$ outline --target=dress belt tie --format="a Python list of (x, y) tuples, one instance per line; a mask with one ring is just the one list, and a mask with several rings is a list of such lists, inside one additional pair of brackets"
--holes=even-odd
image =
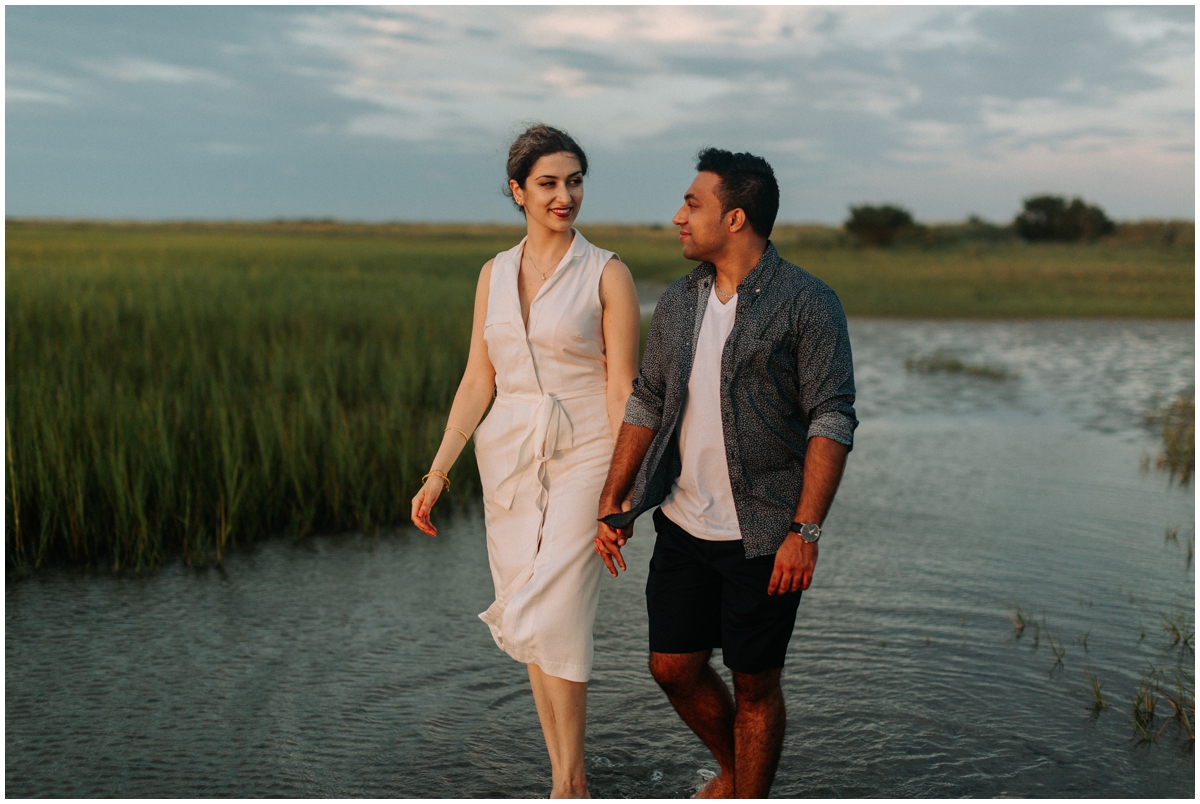
[(565, 394), (543, 393), (540, 399), (533, 396), (498, 395), (497, 402), (539, 400), (519, 448), (516, 466), (498, 485), (495, 494), (495, 501), (507, 509), (511, 509), (521, 478), (530, 465), (537, 463), (539, 468), (538, 476), (543, 488), (539, 493), (538, 506), (543, 511), (547, 494), (544, 464), (558, 451), (569, 449), (573, 446), (573, 427), (561, 403), (568, 400), (606, 394), (606, 387)]

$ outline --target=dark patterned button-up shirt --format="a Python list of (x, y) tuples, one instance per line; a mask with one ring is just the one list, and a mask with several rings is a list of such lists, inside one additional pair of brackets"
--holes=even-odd
[[(721, 366), (721, 421), (727, 465), (746, 558), (773, 554), (787, 537), (800, 495), (808, 439), (818, 434), (852, 447), (856, 419), (852, 360), (845, 316), (834, 292), (820, 280), (780, 257), (770, 242), (755, 268), (739, 284), (735, 323), (724, 347)], [(637, 516), (664, 501), (680, 471), (678, 431), (706, 303), (716, 273), (712, 263), (703, 263), (663, 292), (652, 319), (643, 359), (623, 421), (657, 431), (635, 481), (631, 511), (604, 518), (611, 526), (627, 527)]]

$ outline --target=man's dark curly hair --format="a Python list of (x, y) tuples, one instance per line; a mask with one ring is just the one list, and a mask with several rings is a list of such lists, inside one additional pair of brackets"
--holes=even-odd
[(742, 209), (752, 230), (763, 238), (769, 238), (773, 228), (779, 205), (779, 188), (772, 168), (763, 158), (747, 153), (733, 153), (729, 151), (710, 147), (700, 151), (697, 156), (697, 172), (714, 172), (722, 180), (716, 192), (723, 205), (722, 214), (738, 208)]

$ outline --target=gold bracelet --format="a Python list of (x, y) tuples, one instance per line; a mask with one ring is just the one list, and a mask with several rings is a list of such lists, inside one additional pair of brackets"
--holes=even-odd
[(444, 432), (454, 431), (458, 433), (464, 437), (468, 441), (470, 440), (470, 436), (464, 431), (454, 427), (446, 427)]
[(450, 487), (450, 480), (447, 474), (441, 470), (431, 469), (430, 472), (423, 476), (421, 480), (422, 484), (423, 484), (427, 481), (429, 477), (434, 476), (443, 480), (445, 490), (448, 491)]

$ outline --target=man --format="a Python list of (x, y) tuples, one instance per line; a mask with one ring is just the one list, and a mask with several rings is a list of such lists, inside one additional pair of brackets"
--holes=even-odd
[[(771, 167), (760, 157), (710, 148), (699, 153), (696, 176), (675, 219), (685, 258), (702, 263), (663, 294), (652, 319), (643, 362), (627, 407), (600, 505), (596, 547), (613, 575), (626, 568), (621, 552), (637, 515), (661, 503), (654, 515), (657, 537), (646, 590), (650, 627), (650, 670), (682, 718), (711, 750), (721, 769), (697, 797), (766, 797), (781, 754), (785, 717), (780, 677), (802, 590), (808, 589), (817, 559), (820, 528), (835, 496), (856, 425), (851, 354), (844, 314), (834, 293), (816, 278), (781, 258), (769, 239), (778, 207), (778, 187)], [(734, 680), (733, 696), (708, 660), (718, 646)]]

